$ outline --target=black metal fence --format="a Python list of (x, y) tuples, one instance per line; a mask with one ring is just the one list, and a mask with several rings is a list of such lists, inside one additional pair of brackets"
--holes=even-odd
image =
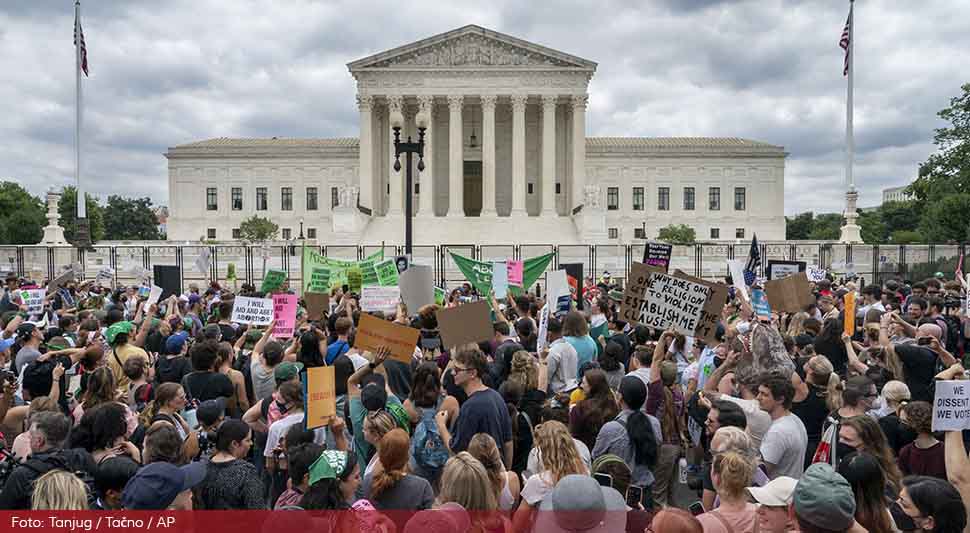
[[(134, 283), (133, 266), (151, 270), (153, 265), (176, 265), (181, 266), (184, 284), (214, 280), (225, 281), (231, 267), (235, 271), (238, 282), (258, 283), (267, 268), (287, 271), (292, 286), (297, 286), (301, 276), (300, 245), (276, 245), (264, 247), (239, 245), (159, 245), (95, 246), (93, 250), (81, 251), (68, 247), (26, 246), (0, 246), (0, 269), (35, 278), (51, 278), (74, 264), (79, 264), (86, 279), (94, 278), (103, 267), (111, 267), (119, 284)], [(921, 279), (941, 270), (950, 277), (968, 244), (904, 245), (847, 245), (829, 242), (767, 242), (759, 244), (764, 268), (770, 260), (804, 261), (839, 275), (850, 273), (874, 281), (898, 275), (908, 279)], [(632, 263), (642, 259), (645, 245), (570, 245), (538, 244), (502, 245), (443, 244), (432, 246), (414, 246), (412, 262), (432, 266), (437, 285), (445, 287), (464, 282), (464, 277), (451, 257), (451, 252), (481, 261), (529, 258), (554, 252), (551, 270), (565, 263), (583, 263), (585, 275), (598, 277), (608, 270), (615, 279), (623, 280)], [(695, 276), (711, 279), (727, 276), (726, 260), (747, 258), (751, 244), (698, 243), (674, 246), (670, 267)], [(359, 260), (381, 249), (381, 245), (333, 245), (315, 247), (325, 256), (348, 260)], [(208, 248), (211, 256), (210, 268), (204, 273), (196, 270), (195, 263), (204, 248)], [(404, 246), (383, 246), (386, 256), (402, 255)]]

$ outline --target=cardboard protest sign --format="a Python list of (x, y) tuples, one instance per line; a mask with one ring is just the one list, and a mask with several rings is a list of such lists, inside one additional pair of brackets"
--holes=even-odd
[(745, 282), (743, 268), (744, 270), (744, 262), (741, 260), (728, 260), (727, 262), (732, 279), (733, 286), (739, 291), (744, 299), (750, 301), (748, 290)]
[(773, 280), (765, 282), (765, 290), (770, 307), (777, 312), (794, 313), (801, 311), (815, 301), (806, 273), (802, 272), (778, 280)]
[(849, 292), (844, 297), (844, 334), (851, 336), (855, 333), (856, 310), (856, 294), (853, 292)]
[(662, 268), (663, 272), (667, 272), (669, 268), (670, 260), (672, 253), (672, 245), (664, 243), (654, 242), (648, 242), (645, 247), (644, 251), (643, 264)]
[(451, 308), (441, 309), (436, 312), (436, 316), (444, 348), (449, 349), (460, 345), (488, 340), (494, 336), (489, 304), (483, 300)]
[(508, 284), (521, 287), (523, 282), (524, 262), (521, 260), (506, 260)]
[(354, 347), (361, 351), (368, 351), (374, 353), (382, 346), (390, 349), (390, 357), (404, 363), (410, 364), (420, 335), (420, 330), (415, 329), (378, 318), (366, 313), (361, 313), (358, 327), (354, 339)]
[(303, 295), (304, 302), (307, 308), (308, 320), (313, 321), (318, 321), (323, 320), (324, 314), (329, 308), (329, 293), (325, 292), (308, 292)]
[(713, 345), (719, 342), (716, 336), (717, 327), (721, 319), (721, 312), (729, 297), (729, 287), (722, 283), (714, 283), (688, 275), (677, 269), (674, 276), (676, 277), (706, 286), (712, 291), (706, 302), (694, 336), (702, 340), (709, 345)]
[(389, 259), (374, 265), (379, 285), (385, 287), (398, 286), (399, 274), (398, 268), (394, 260)]
[(767, 260), (767, 280), (779, 280), (797, 273), (806, 271), (806, 263), (801, 261), (793, 261)]
[(373, 286), (364, 286), (360, 296), (360, 302), (361, 310), (367, 312), (382, 312), (387, 316), (396, 314), (398, 305), (400, 301), (400, 288), (396, 286), (391, 287)]
[(281, 270), (271, 269), (266, 272), (260, 288), (260, 292), (269, 293), (280, 290), (287, 279), (287, 273)]
[(74, 276), (73, 271), (68, 270), (63, 273), (59, 275), (48, 283), (47, 289), (52, 293), (65, 286), (70, 282), (74, 281)]
[(407, 308), (409, 313), (413, 315), (422, 307), (435, 303), (435, 289), (433, 285), (433, 273), (431, 267), (424, 265), (418, 265), (410, 265), (408, 269), (399, 276), (399, 285), (402, 299)]
[(231, 317), (231, 321), (235, 323), (262, 326), (268, 325), (272, 321), (274, 313), (274, 304), (272, 298), (257, 298), (240, 296), (236, 296), (233, 301), (233, 307)]
[(305, 426), (308, 430), (328, 425), (336, 413), (335, 366), (322, 366), (320, 367), (307, 368), (304, 386), (304, 402)]
[(510, 282), (508, 278), (508, 268), (506, 262), (493, 262), (492, 290), (493, 288), (494, 296), (498, 299), (505, 299), (508, 293), (508, 287)]
[(208, 278), (211, 265), (211, 250), (208, 248), (202, 248), (199, 255), (194, 264), (197, 269), (203, 277)]
[(823, 269), (816, 265), (812, 265), (807, 267), (806, 273), (809, 281), (816, 283), (821, 281), (826, 278), (827, 272)]
[(97, 275), (96, 279), (96, 283), (103, 286), (110, 286), (114, 279), (115, 271), (110, 267), (105, 266), (100, 269)]
[(703, 284), (695, 283), (663, 273), (656, 273), (650, 276), (645, 295), (645, 301), (640, 311), (639, 323), (653, 328), (662, 329), (671, 328), (684, 335), (693, 336), (697, 326), (700, 322), (704, 307), (711, 290)]
[(751, 303), (756, 315), (759, 320), (767, 321), (771, 321), (771, 309), (766, 292), (762, 289), (752, 289), (752, 301)]
[(970, 429), (970, 381), (963, 380), (957, 381), (942, 381), (936, 381), (933, 409), (932, 428), (933, 432), (944, 431), (960, 431)]
[(45, 299), (47, 292), (47, 288), (42, 289), (36, 289), (22, 290), (20, 294), (23, 304), (27, 306), (27, 313), (31, 315), (37, 315), (43, 312), (45, 304)]
[(537, 341), (537, 351), (540, 352), (548, 345), (548, 325), (550, 314), (550, 307), (547, 303), (541, 310), (539, 316), (539, 321)]
[(295, 295), (287, 294), (275, 294), (272, 296), (273, 306), (273, 317), (276, 321), (272, 334), (273, 336), (283, 338), (289, 338), (293, 336), (296, 325), (296, 316), (298, 300)]
[(663, 268), (634, 262), (631, 266), (619, 311), (621, 319), (632, 324), (638, 324), (640, 319), (640, 314), (645, 298), (645, 294), (651, 274), (663, 272)]

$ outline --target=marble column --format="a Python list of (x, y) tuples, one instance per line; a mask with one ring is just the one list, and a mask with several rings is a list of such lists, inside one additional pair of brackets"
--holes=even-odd
[[(420, 185), (419, 204), (419, 216), (426, 217), (435, 217), (434, 204), (435, 197), (434, 176), (434, 151), (433, 147), (434, 135), (433, 121), (434, 117), (434, 96), (422, 96), (418, 98), (419, 104), (419, 112), (424, 113), (427, 120), (427, 127), (425, 133), (424, 162), (425, 170), (420, 173), (419, 181)], [(417, 136), (413, 139), (417, 143)]]
[(495, 152), (496, 147), (495, 138), (495, 108), (497, 97), (493, 95), (481, 95), (481, 101), (483, 118), (482, 133), (482, 159), (483, 181), (483, 208), (480, 216), (497, 216), (495, 205), (496, 194), (495, 175), (495, 167), (496, 163)]
[(513, 112), (512, 168), (513, 198), (511, 216), (526, 216), (525, 201), (525, 176), (526, 172), (525, 149), (525, 111), (528, 95), (512, 95), (511, 100)]
[[(404, 167), (405, 161), (401, 162), (402, 167), (401, 171), (395, 171), (393, 167), (395, 162), (395, 151), (393, 143), (394, 138), (391, 118), (394, 114), (403, 112), (403, 97), (399, 95), (393, 95), (388, 97), (388, 105), (389, 119), (388, 123), (389, 133), (389, 180), (390, 190), (387, 216), (403, 216), (403, 196), (402, 192), (404, 179), (403, 174), (406, 170)], [(402, 135), (404, 135), (403, 127), (402, 129)]]
[(556, 166), (556, 159), (555, 142), (556, 134), (555, 130), (557, 95), (543, 95), (542, 100), (542, 174), (541, 187), (542, 193), (541, 216), (556, 216), (555, 190)]
[(463, 141), (462, 118), (463, 95), (448, 95), (449, 117), (449, 205), (447, 216), (464, 217), (463, 194)]
[(572, 110), (572, 173), (573, 179), (571, 193), (572, 200), (568, 207), (570, 212), (576, 207), (583, 204), (586, 181), (585, 169), (586, 151), (585, 120), (586, 107), (589, 95), (583, 95), (574, 95), (571, 100)]
[[(373, 143), (373, 115), (372, 110), (374, 97), (367, 95), (358, 95), (357, 100), (360, 116), (359, 164), (358, 169), (358, 179), (360, 190), (358, 202), (361, 206), (370, 209), (374, 208), (374, 192), (376, 177), (374, 170)], [(326, 189), (318, 198), (318, 202), (322, 201), (329, 206), (329, 189)]]

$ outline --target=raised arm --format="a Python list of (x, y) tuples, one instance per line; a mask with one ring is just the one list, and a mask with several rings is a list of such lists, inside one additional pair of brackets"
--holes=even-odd
[(661, 380), (661, 374), (660, 369), (667, 353), (669, 343), (674, 336), (674, 332), (670, 330), (666, 330), (662, 335), (655, 348), (651, 365), (651, 374), (650, 378), (651, 382), (655, 382)]
[(493, 292), (490, 297), (490, 304), (494, 314), (495, 314), (496, 321), (508, 323), (508, 319), (500, 309), (499, 305)]
[(253, 358), (257, 357), (262, 354), (266, 343), (267, 343), (272, 336), (272, 332), (275, 326), (276, 321), (274, 318), (269, 324), (259, 340), (254, 347), (253, 352)]
[(847, 354), (849, 366), (861, 374), (865, 374), (869, 367), (858, 358), (851, 337), (843, 333), (842, 340)]
[(155, 304), (149, 307), (148, 315), (144, 317), (142, 321), (133, 343), (136, 346), (143, 347), (145, 343), (152, 324), (152, 319), (157, 311), (157, 305)]
[(17, 328), (21, 325), (24, 320), (22, 316), (18, 314), (13, 317), (8, 323), (6, 327), (3, 332), (3, 338), (9, 338), (15, 335)]
[(360, 397), (360, 392), (359, 385), (365, 376), (373, 372), (374, 369), (383, 364), (390, 353), (389, 349), (382, 346), (374, 355), (373, 362), (363, 366), (348, 378), (347, 387), (348, 398)]
[(880, 323), (879, 342), (886, 352), (887, 359), (890, 357), (897, 357), (894, 346), (891, 342), (889, 336), (889, 326), (892, 319), (891, 315), (887, 313), (882, 315), (880, 318)]

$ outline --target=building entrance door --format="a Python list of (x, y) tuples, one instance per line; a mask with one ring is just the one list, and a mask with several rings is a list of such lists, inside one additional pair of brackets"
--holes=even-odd
[(463, 168), (463, 199), (465, 216), (480, 216), (483, 204), (482, 167), (482, 161), (464, 161)]

